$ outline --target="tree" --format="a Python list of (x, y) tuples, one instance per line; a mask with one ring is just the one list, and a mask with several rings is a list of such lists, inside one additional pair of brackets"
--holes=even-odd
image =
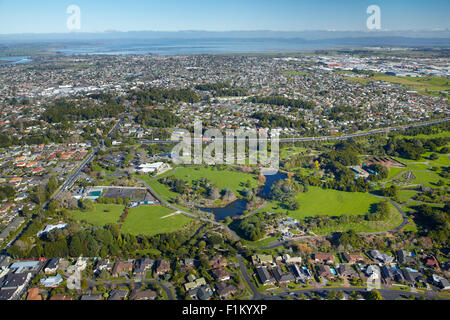
[(223, 190), (223, 200), (227, 202), (230, 202), (235, 200), (236, 198), (236, 196), (232, 190), (228, 188), (227, 188)]
[(368, 300), (382, 300), (382, 298), (381, 293), (377, 290), (373, 290), (369, 292), (368, 297), (367, 295)]
[(216, 200), (220, 198), (220, 192), (218, 188), (214, 186), (215, 187), (210, 188), (208, 194), (209, 198), (212, 200)]
[(438, 160), (439, 159), (439, 155), (435, 153), (432, 153), (430, 156), (430, 160)]
[(81, 242), (80, 238), (78, 234), (74, 235), (76, 236), (73, 236), (70, 242), (69, 249), (69, 253), (71, 257), (80, 257), (83, 251), (83, 246)]

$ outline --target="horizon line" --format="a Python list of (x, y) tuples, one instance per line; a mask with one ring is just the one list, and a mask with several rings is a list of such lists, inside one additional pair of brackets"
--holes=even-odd
[(123, 33), (143, 33), (147, 32), (152, 33), (183, 33), (192, 32), (202, 33), (200, 32), (209, 33), (233, 33), (256, 32), (286, 33), (318, 32), (324, 32), (335, 33), (341, 32), (346, 33), (356, 32), (373, 34), (387, 32), (428, 32), (432, 33), (449, 32), (450, 28), (434, 28), (432, 29), (404, 29), (392, 30), (388, 29), (370, 30), (365, 29), (353, 30), (320, 29), (289, 30), (254, 29), (250, 30), (207, 30), (193, 29), (171, 30), (130, 30), (126, 31), (120, 30), (87, 31), (78, 31), (56, 32), (33, 32), (11, 33), (0, 33), (1, 36), (28, 35), (65, 35), (100, 34)]

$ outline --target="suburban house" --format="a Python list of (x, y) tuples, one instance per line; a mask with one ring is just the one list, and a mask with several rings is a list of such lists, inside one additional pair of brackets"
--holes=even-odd
[(336, 274), (332, 273), (331, 268), (327, 265), (319, 265), (318, 269), (318, 273), (319, 277), (324, 278), (333, 278), (336, 276), (334, 275)]
[(101, 260), (97, 260), (95, 267), (95, 273), (99, 273), (104, 270), (111, 271), (113, 264), (107, 258), (106, 260), (100, 259)]
[(81, 296), (81, 300), (86, 301), (95, 301), (102, 300), (102, 294), (92, 294), (88, 295), (83, 295)]
[(118, 290), (116, 289), (111, 291), (109, 296), (108, 299), (109, 300), (123, 300), (128, 296), (129, 292), (128, 290)]
[(273, 263), (273, 259), (272, 255), (256, 254), (252, 256), (252, 261), (255, 266), (258, 265), (269, 265)]
[(256, 272), (260, 281), (263, 285), (267, 285), (275, 283), (275, 280), (270, 274), (266, 267), (257, 267), (256, 270)]
[(228, 263), (227, 262), (222, 256), (223, 255), (217, 255), (213, 257), (209, 260), (209, 263), (213, 269), (220, 268), (227, 266)]
[(25, 288), (28, 284), (32, 276), (32, 272), (27, 272), (25, 273), (11, 273), (6, 276), (6, 279), (3, 280), (0, 291), (0, 300), (15, 300), (19, 299)]
[(49, 300), (56, 301), (68, 301), (72, 300), (72, 297), (66, 296), (62, 294), (56, 294), (52, 296), (51, 296)]
[(194, 299), (203, 300), (209, 300), (211, 297), (213, 293), (213, 292), (210, 286), (206, 284), (201, 286), (200, 287), (189, 290), (189, 296)]
[(399, 269), (395, 269), (384, 265), (380, 269), (382, 277), (387, 280), (393, 279), (396, 281), (403, 281), (404, 279), (403, 275)]
[(39, 293), (39, 288), (32, 288), (28, 290), (28, 292), (26, 300), (30, 301), (34, 301), (43, 300), (42, 296)]
[(45, 267), (44, 270), (45, 274), (53, 274), (57, 272), (59, 265), (60, 258), (53, 258), (52, 259), (51, 258)]
[(348, 263), (352, 264), (359, 263), (364, 263), (366, 260), (363, 255), (359, 254), (351, 254), (346, 252), (345, 254), (344, 252), (344, 257)]
[(300, 264), (302, 262), (302, 258), (300, 257), (292, 257), (288, 254), (284, 254), (282, 257), (283, 262), (287, 264)]
[(448, 280), (435, 274), (433, 274), (432, 277), (433, 283), (437, 286), (441, 288), (443, 290), (448, 290), (450, 289), (450, 285)]
[(133, 271), (134, 275), (145, 275), (145, 274), (147, 271), (152, 269), (154, 265), (154, 260), (147, 258), (143, 258), (136, 261), (134, 272)]
[(422, 278), (422, 274), (417, 271), (407, 268), (401, 270), (403, 276), (406, 282), (415, 283), (420, 279), (417, 278)]
[(45, 287), (56, 287), (61, 283), (63, 282), (63, 279), (61, 275), (60, 274), (56, 274), (58, 275), (52, 277), (44, 278), (40, 280), (40, 284)]
[(17, 274), (24, 272), (37, 272), (41, 269), (42, 265), (41, 261), (35, 260), (37, 261), (19, 261), (15, 262), (9, 266), (9, 269), (13, 270)]
[(187, 271), (185, 270), (191, 270), (195, 268), (195, 260), (193, 259), (185, 259), (180, 261), (181, 270)]
[(293, 274), (289, 273), (284, 273), (279, 266), (273, 270), (272, 271), (275, 278), (278, 283), (283, 284), (295, 281), (295, 277)]
[(223, 268), (216, 268), (218, 269), (213, 269), (212, 272), (215, 278), (220, 281), (225, 281), (230, 279), (230, 274)]
[(114, 277), (118, 277), (128, 273), (128, 272), (132, 271), (133, 267), (133, 263), (131, 262), (119, 261), (115, 263), (113, 268), (112, 271), (112, 276)]
[(313, 255), (312, 253), (312, 258), (315, 263), (324, 263), (328, 264), (331, 263), (335, 263), (335, 258), (333, 254), (323, 253), (314, 253)]
[(295, 278), (296, 281), (299, 281), (306, 282), (307, 280), (312, 278), (312, 276), (308, 269), (305, 267), (300, 268), (297, 264), (291, 264), (293, 265), (289, 265), (289, 269)]
[(397, 250), (396, 253), (398, 262), (402, 264), (407, 264), (412, 263), (412, 255), (411, 253), (404, 250)]
[(48, 225), (42, 230), (37, 233), (37, 237), (39, 237), (46, 234), (55, 229), (59, 229), (61, 230), (66, 228), (68, 224), (60, 222), (62, 223), (60, 223), (53, 225)]
[(438, 262), (434, 256), (430, 255), (424, 257), (424, 263), (426, 267), (435, 268), (435, 269), (440, 270), (440, 267)]
[(186, 291), (191, 291), (189, 290), (195, 289), (207, 284), (205, 278), (197, 278), (196, 280), (194, 275), (193, 277), (194, 278), (188, 277), (188, 281), (191, 281), (189, 282), (184, 284)]
[(358, 277), (358, 275), (356, 271), (350, 266), (345, 264), (340, 264), (338, 268), (338, 270), (339, 274), (345, 277), (349, 277), (354, 278)]
[(368, 277), (371, 277), (375, 279), (380, 279), (381, 275), (381, 271), (379, 266), (377, 265), (370, 265), (366, 268), (365, 272)]
[(223, 282), (221, 282), (216, 285), (216, 291), (220, 298), (227, 298), (237, 292), (237, 288), (232, 284), (228, 284)]
[(389, 263), (393, 262), (394, 258), (394, 257), (385, 253), (381, 253), (377, 250), (371, 250), (370, 252), (370, 256), (375, 260), (377, 260), (383, 263)]
[(154, 300), (157, 298), (157, 294), (155, 291), (151, 290), (133, 290), (130, 295), (130, 300)]
[(0, 270), (6, 270), (10, 263), (10, 257), (5, 255), (0, 255)]
[(161, 275), (166, 273), (170, 271), (170, 264), (168, 261), (164, 260), (158, 260), (156, 265), (156, 269), (155, 270), (157, 275)]

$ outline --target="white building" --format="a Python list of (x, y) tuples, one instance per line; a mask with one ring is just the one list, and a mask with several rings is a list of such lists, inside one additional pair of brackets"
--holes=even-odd
[(143, 173), (149, 173), (160, 172), (164, 170), (170, 169), (170, 167), (168, 164), (161, 162), (156, 162), (154, 163), (147, 163), (139, 165), (138, 170), (136, 171)]

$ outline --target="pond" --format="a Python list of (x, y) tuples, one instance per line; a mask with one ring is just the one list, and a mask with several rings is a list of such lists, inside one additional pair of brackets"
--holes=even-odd
[[(242, 215), (245, 210), (247, 205), (247, 201), (242, 199), (238, 199), (224, 207), (214, 208), (198, 208), (203, 211), (215, 214), (214, 215), (216, 220), (223, 220), (227, 217), (232, 217)], [(286, 179), (287, 177), (286, 175), (279, 172), (273, 175), (265, 175), (266, 179), (266, 182), (263, 189), (261, 193), (262, 196), (265, 197), (269, 194), (271, 187), (277, 181)]]

